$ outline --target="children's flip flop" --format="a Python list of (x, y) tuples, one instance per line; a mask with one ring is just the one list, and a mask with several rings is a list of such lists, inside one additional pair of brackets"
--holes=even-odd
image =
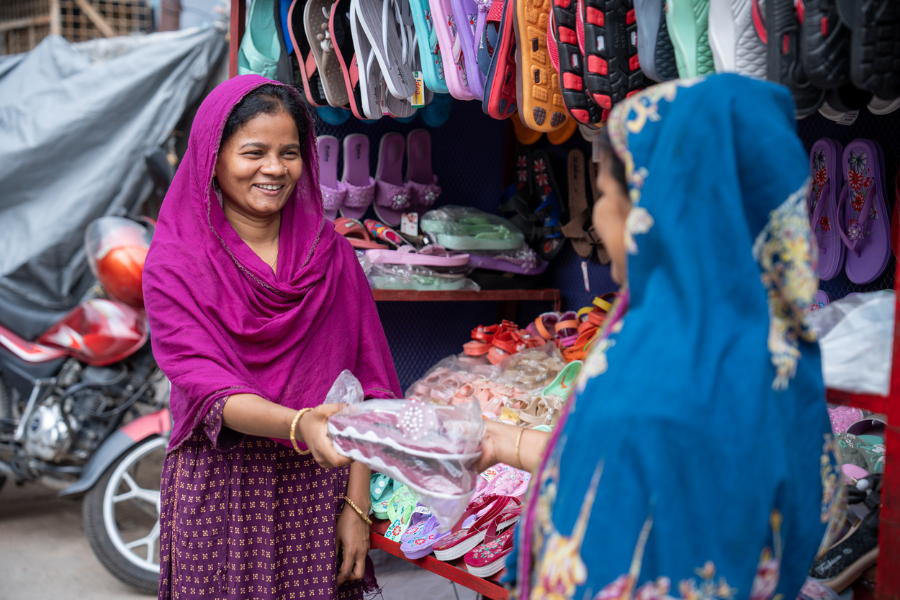
[(275, 13), (274, 0), (257, 0), (250, 5), (246, 31), (238, 51), (238, 74), (257, 74), (270, 79), (275, 79), (278, 63), (281, 53), (281, 48), (277, 38), (277, 30), (275, 22)]
[(644, 87), (645, 82), (638, 55), (638, 33), (635, 14), (631, 0), (578, 0), (584, 5), (584, 83), (590, 96), (601, 109), (607, 111), (631, 94)]
[(388, 246), (374, 241), (370, 232), (358, 221), (341, 217), (337, 217), (334, 222), (335, 231), (346, 238), (354, 248), (364, 250), (387, 250)]
[(438, 533), (438, 521), (425, 507), (417, 507), (414, 512), (409, 526), (400, 538), (400, 548), (406, 558), (412, 560), (425, 557), (430, 554), (434, 543), (450, 533)]
[(839, 234), (848, 249), (845, 270), (850, 281), (858, 285), (868, 284), (880, 276), (888, 264), (891, 255), (890, 232), (884, 195), (883, 170), (883, 157), (877, 144), (871, 140), (857, 139), (848, 144), (843, 153), (842, 165), (847, 181), (839, 202)]
[(432, 160), (432, 149), (430, 133), (424, 129), (412, 130), (408, 135), (406, 144), (407, 158), (406, 183), (410, 197), (412, 209), (421, 215), (431, 209), (440, 195), (442, 189), (437, 185), (438, 181), (437, 176), (433, 173)]
[(437, 40), (429, 0), (410, 0), (410, 7), (417, 37), (423, 76), (426, 87), (441, 95), (449, 93), (444, 76), (444, 70), (439, 49), (437, 47)]
[(569, 152), (567, 163), (568, 169), (568, 182), (569, 194), (568, 199), (569, 221), (561, 227), (562, 233), (571, 241), (573, 248), (578, 255), (585, 259), (590, 258), (592, 251), (592, 243), (584, 228), (585, 224), (591, 219), (585, 183), (585, 158), (583, 152), (578, 149), (574, 149)]
[(514, 23), (517, 73), (516, 77), (518, 114), (523, 124), (534, 131), (545, 132), (561, 127), (568, 117), (560, 88), (559, 77), (550, 64), (547, 47), (547, 30), (551, 7), (551, 0), (511, 0), (515, 9)]
[(810, 312), (814, 312), (820, 310), (829, 304), (832, 300), (831, 295), (827, 292), (822, 290), (818, 290), (814, 295), (812, 303), (810, 308)]
[(477, 49), (478, 43), (475, 37), (479, 11), (479, 5), (473, 0), (451, 0), (451, 5), (456, 26), (457, 38), (460, 44), (466, 71), (468, 87), (475, 99), (481, 101), (484, 96), (484, 76), (479, 67), (477, 57)]
[(408, 244), (398, 233), (386, 225), (374, 219), (367, 219), (363, 223), (375, 239), (385, 242), (392, 247), (408, 246)]
[(709, 0), (667, 0), (667, 28), (674, 47), (679, 76), (683, 78), (690, 78), (715, 72), (715, 65), (708, 37), (708, 26)]
[(375, 189), (375, 181), (369, 174), (369, 138), (363, 134), (350, 134), (344, 138), (343, 147), (343, 169), (342, 182), (348, 192), (340, 209), (341, 215), (346, 218), (358, 220), (362, 219), (374, 199)]
[(474, 95), (469, 88), (464, 54), (453, 12), (451, 0), (433, 0), (430, 4), (437, 38), (438, 42), (436, 46), (440, 52), (444, 71), (444, 77), (450, 96), (460, 100), (474, 100)]
[(376, 171), (376, 181), (374, 206), (376, 214), (381, 221), (391, 226), (400, 226), (402, 214), (408, 211), (410, 206), (410, 194), (402, 178), (402, 164), (404, 156), (406, 141), (400, 133), (387, 133), (380, 140), (378, 164)]
[(359, 73), (350, 23), (351, 0), (336, 0), (332, 6), (330, 15), (329, 26), (330, 37), (340, 67), (348, 97), (348, 103), (353, 115), (360, 119), (367, 119), (362, 109), (362, 97), (359, 82)]
[(388, 506), (388, 517), (391, 522), (384, 536), (390, 540), (399, 542), (403, 534), (408, 527), (412, 519), (413, 513), (416, 507), (416, 501), (409, 489), (406, 485), (402, 485), (395, 492)]
[(406, 27), (413, 27), (408, 3), (397, 0), (357, 0), (357, 13), (360, 24), (371, 45), (390, 93), (397, 98), (409, 98), (415, 91), (415, 81), (412, 75), (410, 55), (415, 50), (409, 46), (408, 36), (403, 34)]
[[(755, 31), (752, 16), (752, 4), (746, 0), (729, 0), (725, 1), (711, 0), (709, 8), (709, 20), (708, 33), (709, 43), (713, 56), (716, 72), (734, 72), (765, 80), (767, 73), (767, 48)], [(639, 37), (643, 28), (641, 13), (638, 13)], [(646, 72), (647, 68), (642, 56), (642, 66)], [(636, 8), (642, 0), (635, 0)]]
[(812, 178), (808, 206), (811, 221), (810, 226), (814, 233), (819, 249), (818, 273), (821, 280), (830, 280), (840, 273), (844, 265), (845, 247), (841, 239), (836, 226), (838, 219), (838, 198), (843, 187), (843, 171), (841, 167), (843, 149), (839, 142), (828, 138), (823, 138), (814, 143), (810, 156), (810, 169)]
[(382, 75), (379, 63), (376, 59), (374, 49), (361, 24), (361, 19), (359, 9), (360, 0), (351, 0), (350, 19), (350, 27), (356, 58), (357, 71), (360, 90), (360, 102), (357, 106), (367, 119), (379, 119), (384, 115), (381, 108), (382, 86)]
[(288, 13), (288, 19), (289, 27), (288, 32), (293, 44), (301, 78), (303, 91), (307, 101), (311, 105), (317, 107), (327, 106), (328, 102), (321, 84), (320, 74), (305, 33), (304, 20), (304, 13), (307, 0), (293, 0)]
[[(674, 49), (668, 31), (666, 21), (666, 0), (634, 0), (634, 6), (638, 37), (638, 53), (641, 69), (646, 76), (655, 81), (660, 82), (679, 78)], [(713, 18), (711, 9), (709, 18)]]
[(829, 0), (804, 0), (804, 15), (801, 25), (800, 47), (803, 65), (810, 82), (818, 88), (827, 89), (837, 88), (850, 82), (850, 51), (851, 31), (841, 19), (836, 2)]
[(308, 0), (304, 9), (303, 21), (306, 35), (312, 54), (317, 65), (320, 78), (329, 105), (336, 107), (344, 107), (348, 102), (348, 93), (329, 30), (329, 25), (333, 0)]
[(343, 183), (337, 180), (337, 172), (338, 154), (340, 143), (338, 139), (332, 136), (318, 136), (317, 141), (320, 169), (320, 184), (324, 205), (325, 217), (333, 222), (347, 195), (346, 188)]
[(859, 88), (870, 91), (880, 98), (893, 99), (900, 97), (900, 4), (895, 0), (859, 0), (855, 2), (850, 50), (850, 68), (852, 82)]
[(510, 117), (516, 110), (516, 89), (515, 36), (513, 20), (515, 15), (514, 0), (494, 0), (487, 16), (482, 44), (483, 48), (479, 50), (479, 65), (487, 61), (489, 66), (486, 72), (484, 101), (482, 107), (484, 112), (493, 118), (500, 120)]
[(795, 103), (797, 117), (804, 117), (816, 112), (826, 97), (824, 91), (814, 87), (807, 76), (801, 60), (800, 49), (801, 34), (799, 17), (793, 0), (766, 0), (765, 9), (765, 24), (767, 39), (772, 43), (767, 43), (767, 71), (768, 79), (786, 86), (791, 92)]

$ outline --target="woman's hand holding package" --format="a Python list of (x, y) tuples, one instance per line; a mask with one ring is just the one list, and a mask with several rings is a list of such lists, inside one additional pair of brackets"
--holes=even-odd
[(476, 471), (481, 472), (500, 462), (526, 471), (533, 472), (537, 469), (550, 437), (547, 432), (523, 429), (514, 425), (506, 424), (494, 421), (486, 421), (485, 435), (482, 441), (482, 455), (475, 467)]

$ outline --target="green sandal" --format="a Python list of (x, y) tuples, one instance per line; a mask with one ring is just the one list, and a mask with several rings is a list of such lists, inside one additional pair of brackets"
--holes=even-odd
[(542, 394), (544, 396), (553, 396), (559, 398), (561, 403), (564, 403), (569, 397), (574, 389), (574, 384), (583, 366), (583, 362), (579, 360), (571, 362), (561, 371), (550, 385), (545, 388)]

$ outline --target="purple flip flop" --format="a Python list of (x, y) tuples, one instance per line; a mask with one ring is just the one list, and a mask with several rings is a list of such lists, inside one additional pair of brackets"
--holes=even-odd
[(425, 557), (431, 553), (433, 544), (451, 532), (440, 533), (437, 530), (439, 521), (429, 512), (423, 512), (418, 506), (411, 519), (410, 525), (400, 538), (400, 547), (406, 558), (411, 560)]
[(831, 295), (827, 292), (822, 290), (818, 290), (814, 295), (812, 303), (810, 308), (810, 312), (814, 312), (819, 310), (823, 308), (829, 304), (832, 300)]
[(437, 184), (437, 176), (433, 173), (431, 137), (428, 131), (424, 129), (417, 129), (409, 133), (407, 137), (407, 162), (406, 181), (411, 199), (412, 209), (420, 214), (431, 210), (442, 190)]
[(346, 188), (343, 183), (337, 180), (339, 141), (336, 137), (324, 135), (317, 138), (317, 145), (320, 169), (320, 188), (323, 199), (325, 218), (333, 221), (337, 217), (338, 211), (346, 199), (347, 193)]
[(841, 194), (838, 208), (842, 215), (838, 225), (840, 237), (848, 249), (845, 270), (849, 280), (858, 285), (868, 284), (880, 276), (886, 268), (891, 254), (890, 237), (890, 224), (887, 218), (887, 210), (884, 198), (883, 158), (877, 145), (870, 140), (856, 139), (849, 144), (843, 153), (842, 166), (847, 182)]
[(838, 219), (838, 200), (843, 184), (844, 174), (841, 168), (841, 160), (843, 149), (840, 143), (830, 138), (822, 138), (813, 145), (810, 157), (810, 169), (812, 180), (808, 202), (811, 229), (814, 233), (818, 247), (818, 273), (820, 280), (829, 280), (835, 277), (844, 266), (845, 248), (836, 226)]
[(400, 226), (402, 213), (410, 211), (410, 193), (405, 184), (402, 177), (402, 165), (406, 143), (404, 138), (401, 134), (392, 132), (384, 135), (380, 140), (379, 156), (376, 174), (375, 201), (374, 205), (376, 214), (381, 221), (390, 226), (395, 227)]
[(341, 215), (348, 219), (361, 220), (373, 201), (375, 190), (375, 181), (369, 174), (369, 138), (363, 134), (351, 134), (344, 138), (343, 146), (344, 150), (344, 163), (342, 182), (346, 189), (346, 196), (340, 209)]

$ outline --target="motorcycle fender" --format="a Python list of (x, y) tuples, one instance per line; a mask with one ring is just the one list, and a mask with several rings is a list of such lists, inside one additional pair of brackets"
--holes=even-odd
[(87, 492), (100, 478), (110, 465), (138, 443), (151, 436), (156, 435), (166, 436), (170, 434), (172, 424), (170, 410), (166, 408), (133, 420), (115, 432), (105, 440), (91, 457), (82, 472), (80, 479), (68, 487), (59, 492), (60, 497), (70, 496)]

